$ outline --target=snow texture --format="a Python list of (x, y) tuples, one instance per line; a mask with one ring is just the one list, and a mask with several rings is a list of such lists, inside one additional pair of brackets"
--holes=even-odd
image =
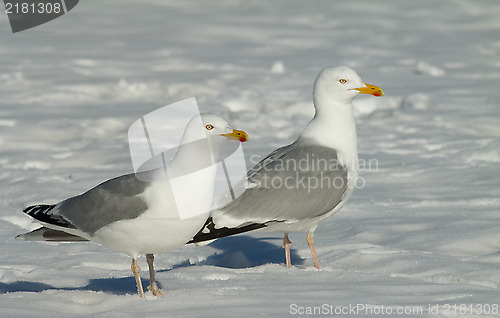
[[(391, 310), (394, 317), (499, 317), (500, 291), (500, 23), (500, 2), (483, 0), (403, 1), (226, 1), (206, 3), (202, 1), (104, 1), (81, 1), (70, 13), (34, 29), (12, 34), (5, 14), (0, 14), (0, 168), (0, 309), (2, 317), (260, 317), (312, 316), (315, 310), (358, 308), (341, 316), (377, 316), (373, 310)], [(156, 256), (157, 279), (165, 295), (155, 298), (149, 292), (146, 300), (138, 298), (128, 256), (112, 252), (92, 243), (43, 243), (14, 241), (15, 235), (38, 227), (20, 210), (34, 203), (53, 203), (82, 192), (106, 179), (132, 171), (127, 141), (127, 129), (139, 117), (165, 105), (194, 96), (202, 110), (220, 113), (235, 127), (247, 131), (251, 138), (244, 148), (248, 167), (277, 147), (293, 141), (313, 115), (312, 86), (318, 71), (329, 65), (346, 65), (354, 68), (365, 82), (382, 87), (386, 97), (359, 96), (355, 101), (361, 171), (365, 183), (337, 215), (320, 224), (316, 232), (316, 244), (322, 269), (314, 269), (304, 233), (291, 233), (293, 268), (285, 269), (281, 233), (250, 233), (220, 240), (202, 247), (192, 245)], [(149, 275), (143, 270), (144, 286)], [(147, 270), (144, 257), (138, 261)]]

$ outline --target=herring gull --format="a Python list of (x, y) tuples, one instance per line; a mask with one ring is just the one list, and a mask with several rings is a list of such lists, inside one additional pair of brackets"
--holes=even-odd
[[(137, 259), (139, 255), (146, 254), (150, 275), (150, 289), (155, 296), (162, 294), (156, 283), (153, 265), (153, 254), (160, 253), (182, 246), (197, 233), (207, 219), (212, 202), (218, 155), (227, 144), (247, 141), (248, 136), (245, 132), (231, 128), (228, 122), (218, 115), (205, 113), (192, 118), (185, 128), (182, 143), (172, 161), (165, 167), (149, 171), (124, 175), (104, 182), (84, 193), (52, 205), (37, 205), (28, 207), (23, 211), (44, 225), (41, 229), (17, 236), (22, 240), (53, 240), (68, 241), (89, 240), (100, 244), (112, 250), (128, 254), (132, 259), (131, 268), (135, 278), (139, 295), (144, 296)], [(183, 218), (178, 205), (179, 199), (188, 200), (188, 208), (200, 212)]]
[(315, 115), (295, 142), (275, 150), (248, 171), (246, 178), (234, 187), (243, 188), (241, 195), (225, 205), (212, 211), (204, 226), (190, 242), (201, 244), (222, 237), (255, 230), (284, 232), (284, 244), (287, 267), (291, 267), (290, 252), (291, 243), (287, 232), (298, 231), (307, 231), (306, 237), (316, 268), (320, 268), (314, 243), (314, 231), (320, 222), (330, 217), (342, 207), (352, 194), (358, 177), (358, 162), (357, 137), (352, 105), (353, 99), (359, 94), (367, 94), (375, 96), (384, 96), (383, 91), (379, 87), (364, 83), (355, 71), (347, 66), (325, 68), (318, 75), (314, 85), (314, 96)]

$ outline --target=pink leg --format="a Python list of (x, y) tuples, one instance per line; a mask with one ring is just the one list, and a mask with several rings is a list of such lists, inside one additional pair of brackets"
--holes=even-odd
[(312, 255), (314, 263), (314, 267), (318, 268), (319, 269), (320, 267), (319, 262), (315, 248), (314, 241), (314, 237), (313, 232), (308, 232), (307, 235), (306, 239)]
[(147, 288), (152, 292), (154, 296), (158, 296), (162, 294), (156, 283), (154, 267), (153, 266), (154, 258), (153, 254), (146, 254), (147, 261), (149, 269), (150, 277), (150, 284)]
[(291, 242), (289, 238), (287, 233), (285, 233), (284, 236), (283, 243), (284, 243), (286, 262), (286, 267), (291, 268), (291, 263), (290, 252)]
[(137, 260), (135, 259), (132, 260), (131, 268), (133, 273), (136, 280), (137, 287), (138, 291), (140, 297), (143, 298), (145, 297), (143, 289), (142, 284), (140, 277), (140, 271), (141, 269), (137, 263)]

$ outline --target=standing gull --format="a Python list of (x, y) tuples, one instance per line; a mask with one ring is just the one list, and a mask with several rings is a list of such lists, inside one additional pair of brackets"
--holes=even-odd
[(241, 196), (222, 207), (212, 211), (204, 226), (190, 242), (200, 243), (235, 234), (258, 229), (265, 231), (284, 231), (284, 243), (287, 268), (291, 267), (290, 252), (291, 243), (287, 232), (298, 231), (307, 231), (307, 241), (313, 257), (315, 267), (319, 269), (319, 263), (315, 249), (313, 234), (319, 222), (333, 215), (342, 207), (352, 194), (358, 175), (357, 137), (352, 105), (353, 99), (359, 94), (382, 96), (383, 92), (379, 87), (363, 83), (355, 71), (345, 66), (329, 67), (321, 71), (314, 84), (314, 104), (316, 112), (314, 117), (305, 128), (301, 135), (294, 143), (277, 149), (248, 171), (246, 179), (234, 186), (243, 188)]
[[(41, 222), (45, 226), (38, 230), (18, 236), (19, 239), (31, 240), (35, 238), (43, 240), (89, 240), (100, 244), (112, 250), (128, 254), (132, 259), (131, 269), (136, 280), (139, 296), (144, 297), (137, 259), (139, 255), (146, 254), (150, 275), (150, 289), (155, 296), (162, 294), (156, 283), (153, 265), (153, 253), (161, 253), (182, 246), (202, 227), (208, 216), (212, 200), (218, 159), (224, 148), (230, 143), (245, 142), (248, 137), (245, 132), (233, 129), (222, 117), (214, 114), (202, 114), (191, 119), (184, 132), (182, 143), (172, 161), (164, 168), (133, 174), (124, 175), (107, 181), (80, 195), (65, 200), (53, 205), (37, 205), (26, 208), (23, 212)], [(190, 210), (199, 209), (199, 213), (183, 217), (178, 204), (178, 199), (187, 199)], [(200, 131), (203, 136), (200, 140)]]

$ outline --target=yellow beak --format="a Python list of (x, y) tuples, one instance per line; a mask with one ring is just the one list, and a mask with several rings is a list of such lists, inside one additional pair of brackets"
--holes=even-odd
[(239, 140), (240, 142), (244, 142), (248, 141), (249, 138), (247, 133), (241, 130), (239, 130), (233, 129), (233, 131), (232, 133), (224, 134), (220, 134), (230, 140)]
[(383, 96), (384, 94), (383, 90), (377, 86), (366, 83), (364, 84), (367, 86), (358, 88), (354, 88), (351, 90), (357, 90), (362, 94), (367, 94), (377, 96)]

